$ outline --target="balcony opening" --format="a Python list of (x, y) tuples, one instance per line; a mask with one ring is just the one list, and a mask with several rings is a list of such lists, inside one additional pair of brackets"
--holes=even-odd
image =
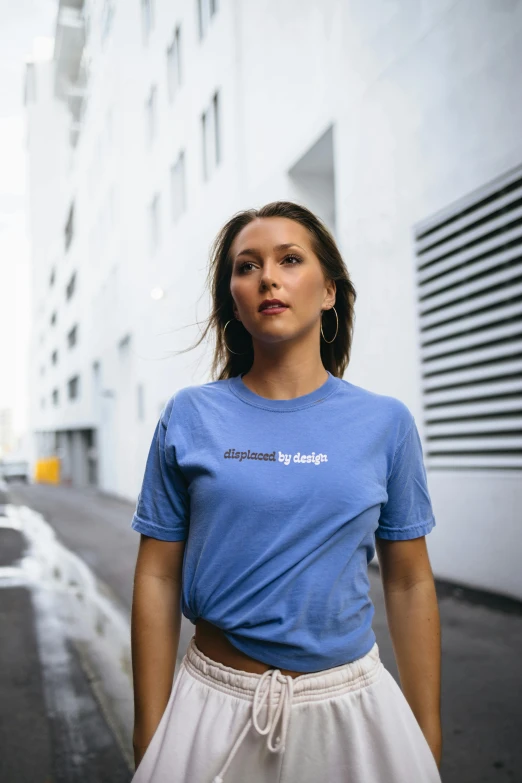
[(333, 125), (331, 125), (305, 152), (288, 171), (290, 199), (307, 207), (320, 217), (332, 233), (335, 234), (336, 228), (335, 185), (335, 177), (333, 135)]

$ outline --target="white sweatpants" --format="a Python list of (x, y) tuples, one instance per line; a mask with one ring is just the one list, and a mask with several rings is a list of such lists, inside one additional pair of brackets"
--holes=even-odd
[(400, 687), (381, 661), (377, 643), (365, 656), (347, 664), (293, 678), (273, 669), (261, 674), (243, 672), (214, 661), (200, 651), (193, 636), (175, 679), (169, 701), (155, 733), (132, 779), (134, 783), (441, 783), (440, 774), (431, 750)]

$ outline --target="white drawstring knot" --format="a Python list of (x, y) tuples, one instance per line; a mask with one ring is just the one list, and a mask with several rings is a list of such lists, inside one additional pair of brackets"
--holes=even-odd
[[(285, 744), (290, 717), (293, 697), (293, 679), (290, 675), (283, 676), (279, 669), (266, 670), (261, 676), (255, 690), (252, 707), (252, 713), (246, 725), (237, 739), (224, 765), (212, 783), (223, 783), (225, 774), (236, 752), (251, 726), (262, 736), (268, 734), (267, 741), (267, 747), (270, 752), (277, 753), (283, 753), (285, 749)], [(267, 708), (267, 720), (264, 729), (259, 725), (258, 716), (268, 696), (269, 702)], [(273, 696), (278, 678), (281, 678), (282, 685), (279, 700), (274, 714)], [(275, 744), (272, 742), (279, 720), (282, 715), (282, 727), (281, 734), (277, 736)], [(271, 680), (268, 688), (263, 688), (267, 679)]]

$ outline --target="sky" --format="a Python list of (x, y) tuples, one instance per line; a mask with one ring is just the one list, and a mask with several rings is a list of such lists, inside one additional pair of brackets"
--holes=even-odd
[(25, 62), (35, 54), (40, 57), (45, 49), (49, 47), (49, 41), (41, 40), (53, 37), (58, 1), (52, 0), (0, 0), (0, 408), (13, 408), (15, 434), (22, 435), (27, 428), (28, 404), (27, 384), (28, 350), (31, 311), (30, 300), (30, 245), (25, 216), (26, 165), (25, 146), (25, 124), (23, 98)]

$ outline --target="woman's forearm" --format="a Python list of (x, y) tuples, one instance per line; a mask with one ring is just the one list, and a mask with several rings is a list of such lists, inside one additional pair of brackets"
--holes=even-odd
[(180, 586), (178, 582), (136, 572), (134, 586), (131, 620), (131, 638), (134, 693), (134, 731), (133, 738), (136, 759), (141, 758), (161, 719), (170, 696), (172, 687), (179, 642), (181, 621), (180, 600)]
[(385, 587), (385, 601), (388, 624), (394, 650), (402, 690), (439, 764), (442, 745), (440, 708), (441, 658), (441, 640), (440, 619), (437, 599), (433, 577), (404, 588)]

